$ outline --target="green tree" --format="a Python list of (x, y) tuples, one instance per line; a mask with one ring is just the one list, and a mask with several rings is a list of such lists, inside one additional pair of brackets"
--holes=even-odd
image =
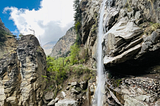
[(73, 46), (72, 45), (70, 50), (71, 50), (70, 56), (70, 60), (71, 64), (75, 64), (78, 63), (79, 55), (79, 50), (80, 52), (79, 44), (78, 46), (76, 42)]
[(64, 58), (60, 58), (56, 59), (49, 56), (47, 58), (47, 71), (51, 74), (48, 79), (49, 79), (49, 80), (54, 82), (54, 86), (56, 86), (56, 87), (60, 84), (67, 78), (66, 71), (65, 69), (64, 71)]
[(19, 37), (25, 36), (21, 33), (20, 32)]
[(74, 17), (75, 23), (79, 21), (81, 21), (82, 18), (81, 15), (80, 2), (79, 0), (75, 0), (74, 3), (74, 8), (75, 12)]
[(74, 24), (76, 30), (77, 36), (76, 42), (79, 46), (81, 43), (81, 38), (80, 40), (81, 32), (81, 24), (82, 16), (82, 12), (80, 8), (80, 1), (79, 0), (75, 0), (74, 3), (74, 11), (75, 9), (74, 19), (75, 23)]

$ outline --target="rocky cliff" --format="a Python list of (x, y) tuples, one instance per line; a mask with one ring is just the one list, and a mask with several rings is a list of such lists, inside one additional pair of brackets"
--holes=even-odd
[(45, 53), (47, 56), (51, 54), (52, 49), (55, 45), (57, 41), (52, 41), (50, 42), (49, 42), (42, 46), (42, 48), (43, 48)]
[(76, 40), (76, 35), (77, 37), (75, 29), (74, 28), (74, 27), (70, 28), (66, 33), (66, 35), (65, 35), (61, 38), (59, 40), (55, 45), (52, 50), (51, 54), (49, 55), (52, 57), (57, 57), (66, 56), (70, 49), (71, 45), (73, 45), (74, 44)]
[(45, 83), (43, 78), (42, 75), (46, 75), (46, 57), (42, 48), (41, 48), (37, 39), (34, 35), (28, 35), (21, 37), (21, 39), (17, 41), (14, 37), (5, 35), (7, 36), (6, 41), (5, 41), (3, 46), (0, 46), (3, 48), (3, 52), (1, 49), (0, 66), (0, 105), (3, 106), (42, 106), (43, 102), (42, 100), (43, 92), (45, 87)]
[[(105, 67), (105, 89), (101, 90), (103, 94), (103, 106), (160, 106), (160, 55), (160, 0), (108, 0), (105, 4), (105, 12), (103, 20), (103, 24), (104, 34), (102, 43), (103, 53), (103, 63)], [(1, 50), (0, 69), (0, 73), (1, 77), (0, 82), (0, 104), (6, 106), (41, 106), (46, 104), (50, 106), (54, 105), (57, 106), (85, 106), (96, 105), (97, 101), (95, 101), (94, 96), (96, 85), (95, 71), (95, 70), (90, 68), (95, 68), (97, 53), (96, 49), (97, 43), (97, 33), (99, 18), (99, 12), (102, 0), (81, 0), (80, 7), (82, 14), (81, 39), (89, 58), (86, 65), (92, 70), (86, 71), (85, 63), (81, 67), (77, 66), (71, 66), (66, 68), (68, 79), (62, 83), (64, 85), (60, 85), (45, 93), (43, 100), (42, 98), (45, 85), (42, 75), (46, 75), (46, 66), (45, 55), (36, 38), (32, 35), (23, 36), (18, 42), (12, 36), (8, 36)], [(75, 30), (72, 27), (66, 34), (65, 36), (60, 39), (53, 49), (51, 56), (56, 57), (63, 56), (74, 42), (76, 38)], [(64, 67), (64, 60), (63, 65)]]
[[(160, 0), (108, 0), (105, 5), (106, 5), (104, 17), (103, 22), (104, 35), (102, 44), (105, 69), (107, 70), (106, 79), (105, 93), (103, 101), (104, 106), (110, 105), (115, 106), (121, 105), (128, 106), (160, 106), (159, 89), (159, 78), (160, 48), (160, 4)], [(92, 67), (96, 59), (96, 52), (97, 38), (96, 36), (98, 31), (97, 31), (99, 15), (99, 9), (102, 1), (92, 0), (81, 0), (82, 17), (82, 26), (83, 30), (82, 35), (82, 40), (85, 46), (88, 50), (88, 53), (90, 57), (90, 66)]]
[(12, 34), (9, 29), (5, 27), (4, 23), (2, 21), (0, 17), (0, 30), (4, 30), (6, 33), (11, 34)]

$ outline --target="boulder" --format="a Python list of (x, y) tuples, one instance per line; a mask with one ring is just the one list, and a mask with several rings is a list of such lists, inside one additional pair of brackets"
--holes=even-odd
[(66, 99), (62, 99), (64, 100), (59, 100), (58, 103), (55, 104), (55, 106), (77, 106), (78, 105), (77, 102), (78, 101)]
[(137, 56), (137, 58), (149, 52), (152, 52), (158, 50), (160, 47), (160, 29), (155, 30), (157, 31), (152, 32), (152, 34), (150, 36), (144, 37), (144, 43), (143, 41), (142, 46), (141, 50)]
[(108, 31), (117, 21), (117, 19), (119, 15), (119, 11), (115, 8), (112, 8), (108, 9), (106, 13), (108, 14), (105, 14), (104, 18), (104, 22), (106, 31)]
[(49, 106), (55, 106), (55, 103), (57, 103), (59, 99), (60, 98), (56, 98), (52, 100), (46, 105)]
[(49, 92), (47, 92), (44, 97), (45, 97), (45, 100), (49, 101), (53, 99), (54, 95), (55, 94), (51, 91)]
[[(103, 51), (105, 55), (104, 59), (104, 63), (106, 66), (109, 65), (113, 66), (113, 65), (121, 63), (133, 58), (140, 51), (141, 47), (140, 43), (142, 42), (142, 39), (138, 37), (142, 32), (141, 28), (135, 25), (134, 22), (126, 21), (125, 18), (123, 18), (117, 23), (104, 35), (104, 39), (102, 45), (103, 43)], [(139, 38), (137, 41), (137, 37)]]
[(126, 95), (124, 97), (125, 102), (124, 106), (149, 106), (147, 104), (137, 100), (133, 98)]

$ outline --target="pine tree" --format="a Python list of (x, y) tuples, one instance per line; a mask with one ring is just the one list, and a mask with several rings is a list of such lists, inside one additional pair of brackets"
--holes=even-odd
[(74, 17), (75, 25), (74, 23), (77, 34), (77, 37), (76, 42), (79, 46), (81, 43), (81, 38), (80, 40), (81, 33), (81, 29), (80, 31), (81, 27), (81, 22), (82, 18), (81, 13), (82, 13), (80, 7), (80, 1), (79, 0), (75, 0), (74, 3), (74, 8), (75, 12)]
[(79, 0), (75, 0), (74, 3), (74, 8), (75, 12), (74, 17), (75, 22), (80, 21), (81, 21), (81, 15), (80, 2)]

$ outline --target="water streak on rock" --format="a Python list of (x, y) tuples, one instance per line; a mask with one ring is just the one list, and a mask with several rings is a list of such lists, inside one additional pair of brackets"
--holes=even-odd
[(107, 0), (103, 0), (102, 5), (101, 3), (100, 16), (99, 21), (98, 34), (98, 38), (97, 53), (97, 62), (98, 60), (97, 67), (98, 80), (98, 84), (97, 87), (96, 92), (97, 106), (102, 106), (102, 92), (101, 92), (104, 86), (103, 75), (103, 69), (102, 54), (102, 38), (104, 34), (103, 31), (103, 19), (105, 7), (105, 4)]

